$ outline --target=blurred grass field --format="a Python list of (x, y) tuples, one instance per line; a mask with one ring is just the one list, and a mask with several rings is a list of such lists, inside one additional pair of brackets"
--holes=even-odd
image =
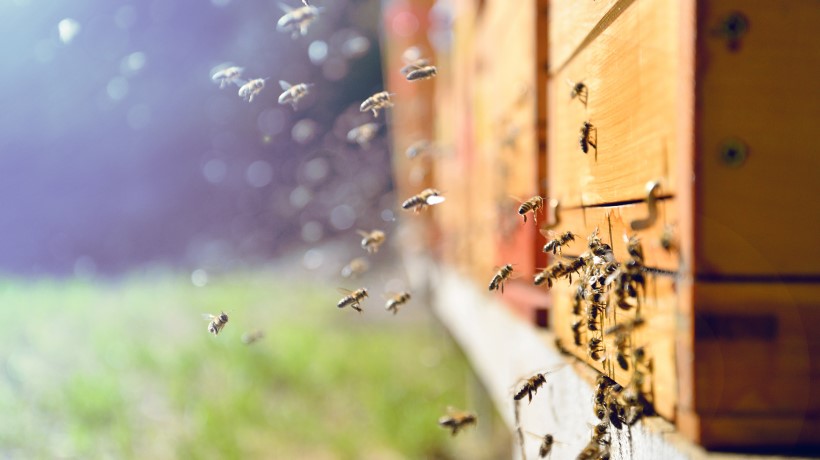
[[(469, 367), (459, 351), (418, 300), (394, 317), (383, 312), (383, 302), (372, 294), (362, 315), (334, 306), (340, 296), (333, 289), (299, 280), (279, 278), (275, 272), (225, 274), (201, 289), (192, 285), (189, 277), (170, 273), (97, 283), (80, 280), (7, 281), (0, 283), (0, 311), (6, 320), (0, 340), (0, 458), (255, 458), (368, 459), (421, 458), (505, 458), (509, 452), (503, 428), (493, 426), (492, 416), (482, 418), (477, 429), (468, 430), (453, 439), (435, 423), (447, 405), (463, 407), (471, 405)], [(219, 336), (208, 335), (202, 312), (228, 312), (230, 321)], [(259, 329), (267, 335), (251, 346), (242, 343), (241, 334)]]

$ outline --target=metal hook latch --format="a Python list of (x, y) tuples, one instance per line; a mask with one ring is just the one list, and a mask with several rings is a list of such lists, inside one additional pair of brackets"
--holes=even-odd
[(554, 199), (549, 199), (546, 214), (546, 221), (541, 228), (542, 233), (559, 225), (560, 221), (560, 214), (559, 210), (560, 206), (560, 200), (552, 198)]
[(648, 216), (644, 219), (633, 220), (630, 224), (632, 230), (642, 230), (651, 227), (657, 219), (657, 195), (660, 188), (660, 183), (657, 181), (652, 181), (646, 184), (647, 196)]

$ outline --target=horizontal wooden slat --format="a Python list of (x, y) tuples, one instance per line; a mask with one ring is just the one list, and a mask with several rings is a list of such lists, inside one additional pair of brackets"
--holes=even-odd
[[(638, 0), (628, 8), (598, 37), (550, 81), (551, 106), (549, 116), (549, 181), (551, 197), (558, 198), (566, 206), (604, 204), (645, 198), (647, 181), (661, 180), (662, 194), (674, 194), (676, 187), (675, 161), (677, 116), (676, 97), (678, 66), (678, 17), (674, 3), (660, 0)], [(592, 136), (597, 145), (584, 155), (579, 147), (579, 132), (584, 120), (593, 124)], [(578, 98), (571, 99), (569, 86), (565, 80), (583, 81), (588, 90), (586, 107)]]
[(556, 69), (563, 65), (582, 44), (596, 26), (610, 9), (617, 4), (618, 0), (585, 1), (581, 2), (574, 0), (551, 0), (549, 8), (549, 37), (550, 69)]
[[(696, 213), (696, 269), (699, 274), (730, 275), (820, 275), (820, 250), (810, 240), (820, 232), (820, 220), (814, 200), (820, 193), (820, 156), (813, 143), (820, 114), (820, 36), (814, 29), (820, 21), (820, 9), (816, 0), (798, 0), (786, 2), (726, 0), (717, 2), (704, 2), (698, 30), (702, 42), (698, 80), (697, 142), (698, 160), (695, 175), (699, 206)], [(750, 26), (731, 50), (726, 37), (715, 32), (732, 13), (740, 13)], [(720, 152), (733, 138), (746, 145), (746, 161), (727, 161)]]

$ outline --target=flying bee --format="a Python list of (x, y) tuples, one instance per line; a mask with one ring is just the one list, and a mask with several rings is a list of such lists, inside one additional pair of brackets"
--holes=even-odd
[(548, 267), (534, 276), (534, 285), (539, 286), (546, 282), (548, 287), (551, 288), (553, 284), (553, 280), (555, 280), (559, 277), (562, 276), (566, 269), (566, 265), (559, 261)]
[(601, 338), (594, 337), (589, 340), (588, 345), (588, 354), (591, 359), (595, 361), (602, 362), (605, 358), (605, 348), (603, 342)]
[(374, 230), (370, 232), (366, 232), (361, 230), (357, 230), (358, 234), (362, 236), (361, 245), (363, 249), (367, 250), (368, 253), (376, 253), (381, 245), (385, 242), (386, 236), (384, 232), (380, 230)]
[[(428, 60), (424, 58), (408, 59), (409, 56), (402, 56), (406, 63), (407, 64), (400, 69), (401, 74), (406, 77), (409, 73), (415, 70), (424, 67), (432, 65)], [(420, 54), (420, 50), (415, 49), (413, 55), (417, 55)]]
[(471, 412), (461, 411), (448, 406), (447, 415), (443, 416), (438, 420), (438, 424), (443, 427), (451, 430), (451, 435), (455, 436), (461, 428), (477, 424), (477, 416)]
[(380, 125), (376, 123), (365, 123), (349, 130), (347, 134), (347, 141), (352, 143), (353, 141), (363, 148), (368, 148), (371, 140), (375, 137), (379, 130)]
[(627, 245), (627, 251), (633, 259), (637, 262), (642, 264), (644, 260), (644, 255), (642, 246), (639, 239), (636, 234), (628, 238), (624, 234), (624, 240)]
[(532, 212), (533, 216), (533, 220), (537, 225), (537, 214), (543, 206), (543, 198), (540, 196), (535, 196), (522, 203), (521, 203), (518, 209), (518, 213), (522, 216), (525, 224), (527, 220), (527, 213)]
[(341, 271), (341, 275), (346, 278), (352, 278), (360, 275), (364, 273), (369, 269), (369, 265), (367, 261), (363, 258), (353, 258), (348, 264), (343, 267)]
[(403, 202), (402, 207), (403, 209), (408, 210), (412, 209), (417, 213), (425, 208), (426, 206), (438, 204), (446, 200), (445, 199), (438, 190), (428, 188), (416, 195), (409, 198)]
[(591, 258), (582, 255), (567, 263), (563, 275), (569, 278), (570, 284), (572, 281), (572, 275), (573, 273), (577, 274), (580, 270), (586, 266), (590, 259)]
[(492, 279), (489, 285), (489, 291), (500, 290), (503, 295), (504, 289), (504, 284), (506, 280), (510, 277), (513, 271), (513, 266), (510, 264), (506, 264), (498, 270)]
[(590, 134), (597, 131), (592, 124), (588, 121), (584, 121), (580, 129), (579, 144), (583, 153), (587, 154), (590, 146), (597, 149), (596, 141), (590, 138)]
[(257, 330), (250, 333), (244, 333), (241, 339), (243, 344), (250, 345), (264, 338), (265, 334), (262, 330)]
[(412, 159), (425, 152), (430, 148), (430, 142), (424, 139), (417, 141), (412, 144), (408, 146), (405, 152), (408, 159)]
[(284, 80), (280, 80), (279, 83), (283, 91), (278, 98), (278, 104), (290, 104), (294, 110), (297, 108), (297, 103), (309, 93), (309, 88), (315, 85), (308, 83), (301, 83), (293, 85)]
[(581, 102), (586, 106), (588, 97), (588, 89), (586, 85), (581, 81), (577, 82), (573, 82), (567, 78), (566, 83), (572, 88), (570, 94), (571, 99), (578, 97)]
[(515, 402), (521, 400), (525, 395), (528, 396), (528, 401), (531, 402), (534, 394), (536, 394), (537, 390), (546, 383), (546, 374), (539, 372), (525, 380), (520, 389), (515, 393), (514, 398)]
[(240, 87), (238, 91), (238, 95), (247, 101), (252, 102), (255, 96), (257, 96), (264, 89), (265, 85), (266, 78), (258, 78), (249, 81)]
[(240, 86), (246, 82), (240, 78), (244, 68), (235, 66), (231, 66), (215, 72), (212, 76), (212, 80), (219, 83), (219, 88), (222, 89), (232, 83)]
[(343, 292), (348, 292), (349, 294), (342, 298), (337, 304), (337, 308), (343, 308), (349, 306), (355, 310), (362, 313), (361, 304), (364, 298), (368, 297), (368, 292), (366, 288), (360, 288), (355, 291), (351, 291), (343, 290)]
[(419, 67), (412, 70), (406, 74), (406, 79), (409, 81), (426, 80), (435, 77), (437, 74), (437, 68), (432, 65), (427, 65), (425, 66)]
[(553, 446), (556, 442), (552, 434), (547, 434), (543, 436), (528, 431), (524, 431), (529, 435), (542, 441), (539, 447), (539, 458), (545, 458), (550, 455)]
[(576, 235), (569, 231), (567, 231), (561, 234), (556, 234), (552, 232), (548, 234), (554, 238), (550, 240), (544, 245), (543, 252), (547, 253), (551, 252), (555, 255), (561, 253), (562, 247), (575, 240)]
[(303, 6), (297, 8), (293, 8), (280, 3), (280, 7), (286, 12), (277, 22), (277, 30), (284, 32), (290, 32), (293, 39), (306, 35), (308, 28), (318, 17), (323, 9), (315, 7), (308, 4), (307, 0), (302, 0)]
[(229, 319), (227, 314), (222, 312), (218, 315), (204, 314), (203, 317), (210, 322), (207, 330), (214, 335), (218, 335), (225, 326)]
[(386, 91), (382, 91), (367, 98), (360, 106), (360, 111), (363, 112), (372, 111), (375, 118), (378, 117), (378, 110), (394, 106), (394, 105), (391, 99), (391, 94)]
[(582, 341), (581, 330), (582, 325), (583, 327), (583, 323), (580, 319), (572, 323), (571, 328), (573, 332), (573, 341), (576, 346), (581, 346), (583, 345)]
[(397, 294), (387, 300), (385, 307), (386, 310), (393, 313), (394, 315), (397, 314), (399, 307), (408, 302), (411, 298), (411, 294), (405, 291)]

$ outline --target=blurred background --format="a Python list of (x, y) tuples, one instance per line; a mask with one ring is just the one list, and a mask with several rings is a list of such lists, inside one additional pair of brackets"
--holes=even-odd
[[(380, 116), (378, 135), (366, 146), (347, 142), (348, 131), (374, 118), (358, 110), (362, 99), (384, 89), (379, 42), (381, 5), (375, 0), (329, 1), (305, 37), (294, 38), (275, 29), (283, 10), (277, 2), (242, 2), (235, 0), (74, 1), (10, 0), (0, 2), (0, 56), (4, 65), (0, 87), (0, 233), (0, 314), (11, 321), (0, 339), (0, 458), (506, 458), (508, 437), (458, 349), (429, 313), (422, 293), (395, 318), (381, 311), (385, 295), (409, 287), (395, 248), (388, 246), (367, 261), (371, 274), (352, 281), (339, 275), (351, 259), (365, 256), (355, 230), (379, 228), (390, 234), (396, 220), (386, 120)], [(236, 85), (221, 90), (210, 75), (226, 63), (244, 67), (244, 78), (270, 78), (251, 104), (238, 97)], [(477, 430), (453, 439), (435, 424), (447, 406), (476, 406), (482, 420)], [(372, 285), (364, 316), (335, 308), (339, 287), (353, 288)], [(297, 109), (277, 103), (280, 80), (315, 84)], [(208, 335), (201, 313), (229, 312), (230, 322), (218, 337)], [(265, 337), (248, 347), (240, 337), (259, 330)]]

